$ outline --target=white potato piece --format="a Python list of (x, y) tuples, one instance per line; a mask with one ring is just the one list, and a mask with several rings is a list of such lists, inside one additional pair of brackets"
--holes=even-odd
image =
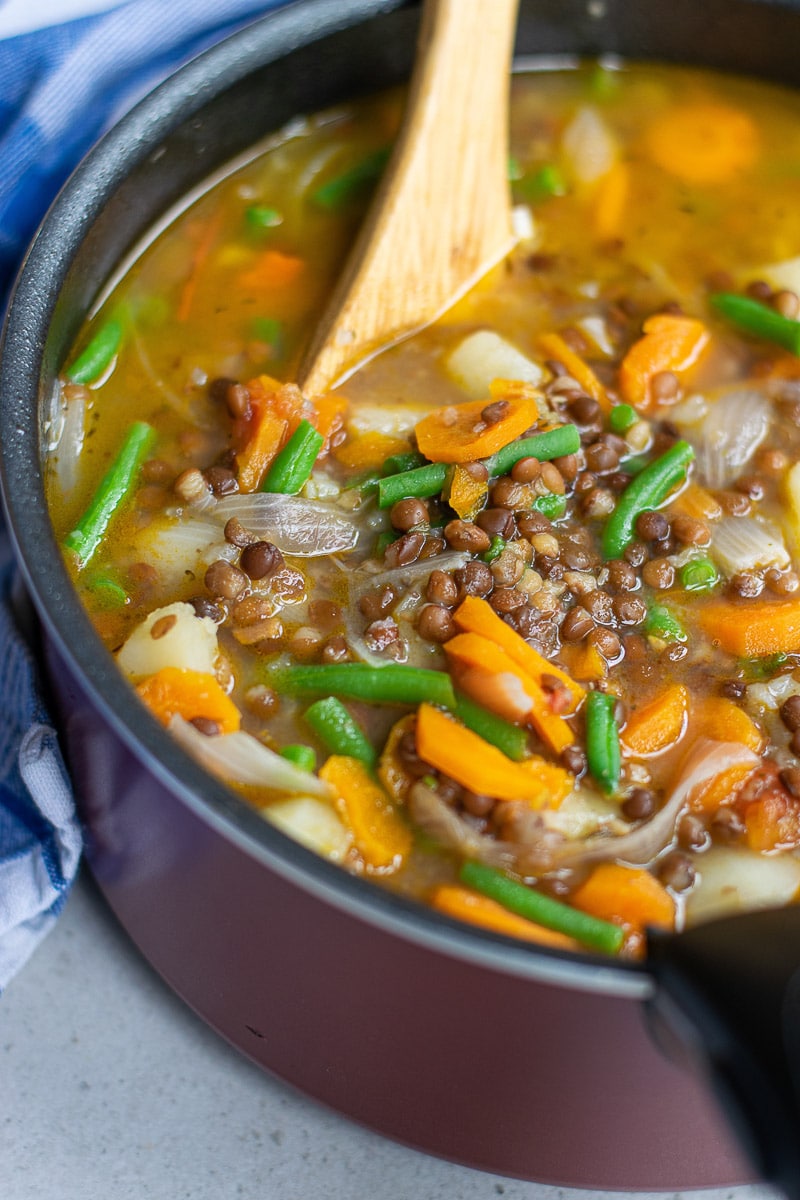
[[(183, 602), (177, 602), (152, 611), (133, 631), (118, 653), (117, 660), (121, 669), (128, 677), (136, 679), (153, 674), (166, 667), (182, 668), (213, 674), (218, 657), (217, 626), (209, 617), (199, 617), (191, 605)], [(153, 637), (153, 628), (158, 622), (157, 636)]]
[(466, 337), (445, 359), (445, 367), (454, 382), (474, 399), (488, 397), (491, 384), (496, 379), (520, 381), (539, 386), (543, 377), (543, 372), (540, 366), (523, 354), (509, 342), (491, 330), (480, 330)]
[(595, 108), (586, 106), (580, 108), (564, 132), (562, 139), (562, 150), (566, 167), (572, 177), (580, 183), (591, 184), (604, 176), (614, 165), (618, 156), (618, 147), (611, 130)]
[(718, 846), (712, 848), (695, 859), (699, 879), (687, 898), (687, 922), (692, 923), (761, 908), (787, 905), (800, 889), (800, 859), (793, 852), (766, 856), (743, 848)]
[(342, 861), (352, 845), (352, 836), (334, 810), (327, 804), (311, 796), (297, 796), (278, 801), (261, 810), (261, 815), (289, 837), (315, 852), (336, 862)]
[(416, 424), (432, 411), (430, 404), (425, 406), (410, 404), (405, 404), (401, 406), (379, 405), (368, 403), (354, 404), (347, 422), (347, 431), (351, 436), (371, 432), (375, 432), (395, 437), (405, 437), (412, 432)]
[(768, 283), (776, 290), (789, 290), (800, 294), (800, 255), (792, 258), (760, 268), (755, 272), (750, 272), (748, 277), (762, 279)]

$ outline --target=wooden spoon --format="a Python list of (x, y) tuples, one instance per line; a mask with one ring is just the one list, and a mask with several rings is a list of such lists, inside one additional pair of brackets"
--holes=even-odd
[(519, 0), (425, 0), (416, 59), (404, 121), (391, 159), (372, 206), (301, 367), (298, 382), (307, 395), (324, 392), (376, 350), (433, 320), (509, 250), (513, 240), (507, 167), (509, 71)]

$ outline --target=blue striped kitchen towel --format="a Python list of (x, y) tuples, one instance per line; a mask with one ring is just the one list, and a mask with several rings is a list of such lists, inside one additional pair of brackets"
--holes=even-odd
[[(60, 185), (103, 130), (170, 71), (234, 29), (287, 0), (157, 0), (83, 0), (37, 0), (26, 5), (0, 2), (0, 35), (15, 26), (5, 18), (19, 14), (26, 30), (0, 39), (0, 308), (4, 308), (8, 290), (25, 248)], [(81, 835), (68, 778), (38, 688), (35, 663), (24, 636), (26, 600), (20, 596), (7, 536), (0, 525), (0, 990), (14, 976), (55, 920), (77, 871), (81, 850)]]

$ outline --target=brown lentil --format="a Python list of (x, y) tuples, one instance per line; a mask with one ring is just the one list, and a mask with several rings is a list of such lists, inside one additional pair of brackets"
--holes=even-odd
[(664, 885), (674, 891), (681, 892), (688, 890), (695, 883), (696, 872), (691, 860), (687, 854), (677, 850), (669, 853), (661, 860), (658, 866), (659, 878)]
[(670, 530), (670, 523), (662, 512), (649, 510), (640, 514), (636, 520), (635, 527), (637, 535), (645, 541), (654, 541), (667, 537)]
[(404, 534), (389, 545), (385, 550), (384, 560), (388, 569), (409, 565), (418, 559), (425, 543), (425, 535), (419, 531), (413, 531)]
[(223, 559), (219, 559), (210, 565), (205, 573), (204, 582), (207, 589), (212, 595), (226, 599), (235, 599), (243, 593), (249, 584), (248, 576), (237, 567)]
[(477, 515), (475, 521), (479, 528), (491, 538), (495, 536), (499, 536), (509, 540), (515, 531), (515, 523), (513, 515), (506, 509), (495, 507), (485, 509)]
[(524, 484), (532, 483), (538, 479), (541, 473), (542, 464), (536, 457), (527, 457), (518, 460), (511, 469), (511, 478), (515, 483)]
[(800, 311), (800, 299), (794, 291), (784, 289), (779, 291), (772, 297), (771, 301), (772, 305), (781, 315), (790, 319), (796, 319)]
[(595, 623), (589, 612), (583, 606), (577, 605), (568, 611), (561, 624), (560, 631), (562, 639), (574, 642), (582, 640), (595, 628)]
[(348, 645), (343, 635), (339, 634), (333, 634), (328, 638), (323, 647), (320, 656), (322, 661), (326, 663), (336, 663), (348, 661), (351, 657)]
[(413, 529), (418, 526), (429, 524), (429, 512), (428, 507), (423, 500), (415, 498), (406, 498), (398, 501), (391, 507), (389, 515), (392, 526), (396, 529), (405, 532)]
[(222, 466), (213, 466), (206, 469), (204, 473), (208, 484), (215, 496), (223, 496), (239, 492), (238, 482), (232, 470)]
[(363, 595), (359, 601), (359, 607), (362, 614), (369, 620), (374, 620), (386, 614), (395, 602), (396, 596), (392, 588), (387, 584)]
[(479, 561), (470, 561), (464, 568), (456, 570), (453, 577), (458, 587), (458, 601), (462, 600), (468, 595), (484, 598), (492, 591), (494, 582), (488, 565)]
[(588, 635), (588, 640), (591, 645), (595, 646), (608, 662), (614, 662), (619, 658), (622, 651), (622, 644), (619, 637), (612, 630), (605, 628), (596, 628)]
[(644, 621), (647, 615), (647, 606), (641, 598), (635, 595), (623, 594), (615, 597), (612, 602), (613, 612), (620, 625), (637, 625)]
[(673, 371), (665, 370), (653, 375), (650, 382), (650, 392), (655, 403), (667, 403), (674, 402), (680, 394), (680, 381)]
[(510, 410), (510, 405), (508, 400), (501, 399), (493, 402), (488, 405), (481, 410), (481, 416), (482, 420), (487, 426), (491, 426), (501, 421), (507, 416)]
[(474, 524), (460, 519), (454, 519), (447, 524), (444, 529), (444, 536), (449, 546), (455, 550), (478, 554), (487, 551), (491, 544), (491, 539), (488, 533)]
[(432, 603), (447, 606), (453, 606), (456, 602), (458, 594), (458, 589), (450, 574), (435, 568), (431, 573), (426, 588), (426, 599)]
[(794, 733), (800, 729), (800, 695), (791, 695), (780, 705), (779, 714), (782, 722), (789, 731)]
[(654, 814), (656, 806), (656, 795), (650, 788), (635, 787), (620, 805), (623, 816), (630, 821), (640, 821), (648, 819)]
[(241, 569), (248, 575), (251, 580), (259, 580), (265, 578), (282, 565), (284, 561), (281, 553), (274, 544), (266, 541), (257, 541), (244, 547), (241, 552), (239, 562)]
[(737, 597), (750, 599), (760, 595), (764, 586), (764, 580), (755, 573), (743, 571), (732, 576), (728, 585), (730, 592)]
[(614, 559), (607, 562), (608, 582), (611, 587), (621, 591), (633, 591), (637, 586), (637, 576), (633, 567), (623, 560)]
[(658, 590), (668, 589), (673, 585), (675, 577), (674, 565), (665, 558), (655, 558), (644, 564), (642, 570), (642, 579), (648, 586)]
[(501, 615), (511, 612), (519, 608), (526, 603), (526, 599), (525, 595), (514, 588), (503, 587), (495, 590), (492, 594), (489, 602), (494, 611)]
[(443, 643), (453, 636), (456, 631), (455, 623), (451, 614), (448, 609), (430, 602), (422, 607), (417, 618), (417, 628), (419, 635), (427, 641)]
[(680, 513), (675, 516), (671, 523), (671, 531), (676, 540), (684, 545), (707, 546), (711, 540), (711, 529), (706, 521)]
[(232, 517), (226, 523), (224, 529), (224, 537), (227, 542), (239, 548), (243, 548), (252, 544), (258, 541), (258, 536), (247, 530), (236, 517)]

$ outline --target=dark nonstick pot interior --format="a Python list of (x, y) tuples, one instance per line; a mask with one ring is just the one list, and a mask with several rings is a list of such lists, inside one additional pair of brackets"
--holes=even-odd
[[(731, 1182), (745, 1174), (697, 1083), (660, 1059), (644, 1032), (640, 1002), (654, 994), (649, 972), (526, 948), (452, 923), (352, 878), (283, 838), (234, 796), (205, 777), (143, 713), (103, 650), (74, 595), (50, 528), (41, 483), (39, 407), (84, 317), (118, 264), (158, 218), (204, 177), (291, 117), (407, 78), (412, 59), (419, 6), (392, 0), (301, 0), (198, 59), (134, 111), (75, 173), (31, 248), (10, 309), (0, 371), (3, 483), (7, 510), (24, 571), (45, 628), (50, 677), (86, 822), (90, 863), (114, 909), (159, 970), (199, 1012), (244, 1051), (314, 1095), (389, 1134), (461, 1161), (530, 1178), (612, 1187), (674, 1187)], [(518, 54), (607, 54), (708, 64), (799, 84), (800, 10), (788, 0), (605, 0), (522, 0)], [(716, 1069), (727, 1097), (755, 1096), (747, 1140), (760, 1170), (799, 1194), (797, 1085), (787, 1070), (796, 991), (800, 947), (772, 971), (770, 1041), (742, 1043), (764, 1020), (758, 986), (720, 1020), (721, 963), (700, 979), (696, 963), (711, 961), (698, 933), (699, 951), (658, 946), (659, 1011), (673, 1029), (691, 1013), (693, 1049)], [(530, 1055), (514, 1064), (494, 1047), (473, 1047), (473, 1069), (486, 1075), (483, 1100), (453, 1104), (462, 1052), (456, 1032), (468, 1035), (480, 1000), (482, 1021), (495, 1010), (498, 1020), (535, 1014)], [(575, 1142), (577, 1093), (599, 1096), (611, 1072), (629, 1091), (633, 1132), (624, 1153), (603, 1147), (603, 1116)], [(308, 1028), (327, 1019), (310, 997), (328, 966), (327, 1009), (352, 1026), (347, 1003), (364, 972), (385, 962), (385, 991), (370, 993), (384, 1015), (359, 1007), (360, 1030), (334, 1028), (342, 1043), (335, 1055)], [(497, 1109), (510, 1096), (557, 1125), (535, 1139), (523, 1122), (497, 1127)], [(242, 930), (243, 919), (271, 895), (286, 919), (283, 934), (261, 916)], [(380, 1040), (395, 1044), (382, 1088), (368, 1082)], [(767, 967), (760, 952), (742, 966), (734, 933), (733, 979), (760, 977)], [(322, 944), (349, 944), (349, 979), (336, 974)], [(249, 962), (253, 941), (273, 950), (272, 969), (259, 971)], [(542, 1012), (559, 1030), (552, 1055), (540, 1043)], [(318, 951), (316, 960), (298, 963), (296, 936)], [(648, 1144), (647, 1129), (665, 1121), (672, 1132)], [(596, 1021), (602, 1049), (578, 1026)], [(756, 919), (747, 949), (766, 943)], [(282, 1046), (293, 1038), (319, 1065)], [(427, 981), (425, 1020), (413, 1013)], [(402, 1108), (385, 1094), (403, 1085)], [(451, 1096), (449, 1127), (438, 1096)], [(422, 1079), (428, 1102), (409, 1090)], [(550, 1086), (550, 1106), (537, 1094)]]

